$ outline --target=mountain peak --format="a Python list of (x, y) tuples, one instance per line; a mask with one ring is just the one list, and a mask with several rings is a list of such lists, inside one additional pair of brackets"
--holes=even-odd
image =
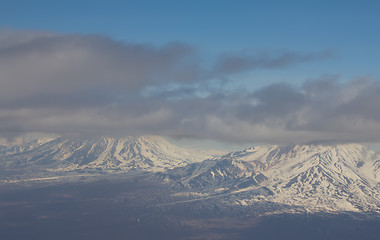
[(132, 170), (153, 171), (161, 171), (167, 169), (185, 165), (192, 162), (199, 161), (212, 157), (206, 153), (188, 149), (181, 148), (170, 143), (162, 137), (156, 136), (151, 136), (129, 137), (97, 137), (89, 139), (69, 139), (61, 137), (53, 139), (42, 139), (34, 140), (27, 144), (16, 147), (4, 154), (2, 158), (11, 166), (15, 167), (22, 167), (37, 166), (54, 171), (65, 171), (83, 169), (91, 169), (114, 170), (128, 171)]
[(379, 181), (375, 179), (379, 174), (380, 159), (375, 153), (364, 146), (356, 144), (320, 145), (311, 144), (307, 145), (267, 146), (260, 146), (230, 153), (203, 163), (195, 163), (190, 166), (169, 171), (168, 175), (180, 180), (182, 185), (192, 187), (205, 187), (217, 189), (227, 187), (231, 192), (246, 192), (246, 203), (257, 201), (256, 194), (265, 194), (258, 198), (264, 197), (267, 201), (305, 207), (311, 209), (348, 210), (352, 211), (376, 209), (380, 206), (380, 197), (377, 188)]

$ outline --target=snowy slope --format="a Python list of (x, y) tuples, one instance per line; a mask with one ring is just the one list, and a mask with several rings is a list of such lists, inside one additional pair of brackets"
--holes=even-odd
[(372, 179), (371, 173), (366, 166), (370, 166), (374, 164), (375, 154), (361, 145), (351, 144), (345, 145), (329, 146), (317, 145), (296, 146), (284, 150), (283, 148), (275, 148), (270, 152), (274, 154), (271, 159), (265, 158), (259, 160), (262, 162), (269, 163), (269, 167), (264, 172), (268, 175), (271, 180), (268, 184), (273, 191), (277, 193), (272, 200), (284, 203), (293, 204), (306, 204), (310, 206), (331, 208), (336, 209), (354, 210), (371, 209), (377, 208), (379, 203), (379, 192), (375, 189), (376, 183)]
[(53, 171), (66, 171), (84, 169), (115, 170), (127, 171), (131, 170), (160, 171), (198, 161), (211, 157), (207, 152), (199, 152), (186, 149), (180, 148), (171, 144), (162, 137), (152, 136), (144, 136), (142, 137), (134, 137), (116, 138), (104, 137), (89, 139), (76, 140), (60, 138), (35, 140), (31, 143), (4, 151), (1, 160), (6, 168), (17, 168), (24, 167), (49, 169)]
[(0, 145), (0, 152), (6, 151), (5, 150), (9, 147), (2, 145)]
[(42, 138), (38, 139), (35, 139), (25, 144), (12, 146), (0, 146), (0, 156), (3, 156), (17, 154), (22, 152), (29, 151), (46, 143), (50, 141), (54, 140), (54, 138)]
[(263, 174), (255, 172), (254, 167), (251, 163), (239, 160), (228, 159), (224, 159), (219, 161), (211, 160), (206, 160), (200, 163), (193, 163), (181, 168), (176, 168), (166, 173), (156, 175), (161, 180), (168, 181), (172, 180), (176, 181), (180, 180), (182, 185), (187, 187), (200, 189), (211, 188), (239, 188), (251, 186), (258, 186), (263, 181), (268, 180)]
[(0, 168), (8, 177), (15, 173), (38, 173), (43, 171), (48, 172), (47, 177), (69, 171), (87, 170), (104, 172), (121, 171), (126, 172), (136, 170), (156, 172), (155, 179), (159, 181), (174, 183), (185, 191), (200, 192), (202, 196), (216, 197), (223, 197), (223, 201), (246, 205), (265, 200), (269, 202), (303, 207), (310, 210), (343, 210), (348, 211), (371, 210), (380, 211), (380, 157), (362, 145), (355, 144), (333, 145), (300, 145), (278, 146), (262, 146), (229, 153), (222, 156), (214, 156), (208, 153), (181, 148), (171, 144), (162, 137), (152, 136), (118, 138), (102, 137), (98, 138), (77, 140), (60, 138), (35, 140), (25, 145), (2, 149), (0, 153)]
[(374, 178), (378, 183), (379, 185), (380, 183), (380, 160), (378, 160), (373, 163), (373, 164), (368, 167), (370, 167), (369, 172), (370, 170), (370, 174), (372, 174)]
[[(218, 158), (200, 163), (195, 163), (190, 166), (169, 171), (163, 179), (172, 179), (180, 182), (185, 186), (191, 187), (198, 186), (205, 186), (226, 187), (232, 192), (247, 192), (257, 189), (267, 189), (272, 193), (265, 196), (268, 201), (297, 206), (303, 206), (311, 209), (338, 210), (380, 210), (379, 178), (379, 157), (373, 152), (361, 145), (353, 144), (331, 146), (319, 145), (263, 146), (230, 153)], [(256, 201), (255, 196), (251, 196), (244, 202)], [(260, 181), (255, 180), (256, 176), (260, 176)], [(192, 184), (195, 180), (196, 184)]]

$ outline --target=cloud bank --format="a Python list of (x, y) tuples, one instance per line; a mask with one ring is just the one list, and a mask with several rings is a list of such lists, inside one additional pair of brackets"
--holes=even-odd
[(180, 43), (172, 43), (160, 47), (144, 44), (118, 42), (102, 36), (90, 35), (63, 35), (42, 32), (4, 31), (0, 32), (0, 138), (11, 138), (34, 132), (51, 133), (62, 135), (133, 135), (154, 134), (175, 137), (190, 137), (244, 143), (250, 142), (273, 143), (340, 142), (380, 142), (380, 120), (380, 81), (364, 78), (344, 83), (333, 77), (326, 77), (306, 82), (300, 88), (286, 84), (272, 84), (254, 91), (230, 90), (210, 87), (212, 81), (245, 71), (280, 68), (311, 61), (319, 61), (332, 57), (329, 51), (310, 53), (284, 52), (273, 54), (249, 54), (243, 53), (223, 54), (208, 68), (201, 65), (201, 54), (192, 46)]

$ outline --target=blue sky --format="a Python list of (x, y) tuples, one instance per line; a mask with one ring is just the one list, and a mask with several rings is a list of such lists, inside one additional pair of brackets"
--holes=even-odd
[(345, 1), (341, 0), (331, 1), (225, 1), (221, 0), (217, 1), (208, 0), (204, 1), (70, 1), (13, 1), (3, 0), (0, 12), (0, 26), (13, 29), (27, 29), (44, 30), (63, 33), (103, 34), (113, 38), (128, 42), (151, 43), (159, 45), (175, 41), (185, 42), (199, 47), (206, 58), (210, 54), (247, 49), (268, 51), (282, 49), (305, 51), (332, 50), (336, 55), (334, 59), (325, 64), (320, 63), (316, 66), (303, 66), (303, 73), (307, 78), (308, 74), (342, 74), (347, 78), (359, 75), (379, 75), (378, 61), (380, 34), (378, 30), (380, 1)]
[[(99, 134), (115, 134), (121, 128), (137, 131), (120, 131), (124, 134), (160, 134), (176, 137), (182, 136), (233, 142), (256, 142), (271, 143), (329, 141), (353, 141), (376, 142), (380, 140), (368, 133), (380, 130), (379, 108), (375, 102), (379, 87), (380, 19), (380, 1), (295, 1), (211, 1), (48, 1), (42, 0), (28, 1), (2, 0), (0, 11), (0, 47), (3, 51), (0, 79), (4, 93), (0, 110), (0, 119), (6, 123), (0, 133), (7, 138), (32, 132), (61, 133), (82, 131), (86, 134), (100, 128)], [(19, 115), (36, 121), (22, 122)], [(333, 116), (325, 121), (320, 118), (325, 114)], [(53, 119), (63, 119), (62, 112), (67, 118), (65, 123)], [(24, 113), (42, 111), (35, 115)], [(190, 113), (181, 112), (186, 107)], [(60, 109), (59, 115), (53, 110)], [(45, 106), (48, 101), (51, 109)], [(71, 125), (66, 122), (79, 123)]]
[(295, 84), (325, 75), (338, 75), (340, 80), (344, 81), (363, 76), (379, 77), (380, 73), (378, 63), (380, 35), (376, 24), (380, 22), (380, 3), (375, 1), (210, 1), (50, 1), (36, 0), (38, 1), (2, 1), (0, 25), (4, 28), (42, 30), (63, 33), (102, 34), (121, 41), (147, 43), (158, 45), (179, 41), (194, 45), (202, 52), (204, 62), (212, 61), (213, 57), (221, 53), (248, 49), (252, 51), (276, 51), (280, 50), (303, 51), (314, 51), (331, 50), (334, 55), (329, 61), (313, 62), (296, 67), (276, 70), (256, 71), (237, 76), (229, 76), (246, 86), (255, 87), (267, 84), (271, 82), (288, 81)]
[(380, 21), (380, 3), (376, 1), (345, 1), (341, 0), (331, 1), (237, 1), (114, 1), (46, 1), (42, 0), (30, 1), (14, 1), (2, 0), (0, 24), (3, 28), (45, 30), (63, 33), (103, 34), (122, 41), (161, 44), (176, 41), (185, 42), (199, 47), (205, 55), (244, 49), (261, 49), (268, 50), (287, 49), (307, 51), (330, 49), (336, 52), (336, 59), (321, 67), (321, 73), (329, 73), (348, 74), (347, 77), (366, 74), (379, 74), (376, 61), (380, 51), (378, 44), (380, 40), (380, 34), (377, 26)]

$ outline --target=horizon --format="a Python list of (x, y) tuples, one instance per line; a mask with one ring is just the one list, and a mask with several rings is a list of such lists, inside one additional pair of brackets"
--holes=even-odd
[[(240, 143), (223, 142), (210, 139), (202, 139), (180, 138), (174, 138), (166, 136), (150, 135), (156, 137), (161, 137), (165, 140), (171, 144), (181, 148), (189, 149), (199, 151), (218, 151), (219, 154), (226, 154), (230, 152), (236, 152), (245, 150), (253, 147), (276, 146), (284, 147), (285, 146), (299, 146), (306, 145), (314, 146), (312, 145), (319, 146), (323, 145), (330, 146), (336, 146), (343, 145), (358, 144), (364, 146), (370, 150), (374, 151), (376, 154), (380, 154), (380, 145), (371, 143), (356, 143), (352, 142), (342, 143), (301, 143), (297, 144), (293, 143), (285, 144), (277, 144), (255, 143)], [(46, 135), (32, 134), (25, 137), (20, 138), (16, 139), (12, 142), (7, 142), (6, 139), (0, 139), (0, 146), (10, 147), (17, 146), (21, 146), (29, 143), (35, 140), (44, 139), (56, 139), (61, 137), (65, 138), (65, 136), (53, 135)], [(109, 138), (113, 138), (120, 139), (130, 137), (149, 137), (149, 135), (143, 135), (141, 136), (99, 136), (88, 138), (84, 138), (85, 139)], [(70, 140), (83, 139), (83, 138), (74, 137), (75, 138), (69, 137)]]

